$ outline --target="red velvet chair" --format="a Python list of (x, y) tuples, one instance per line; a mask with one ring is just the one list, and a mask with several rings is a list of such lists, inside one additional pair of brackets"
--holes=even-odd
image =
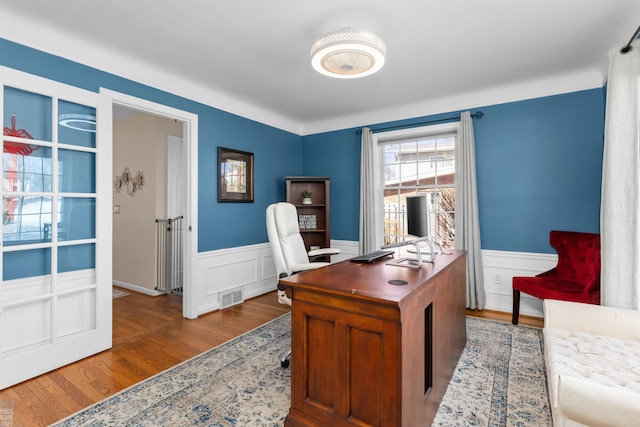
[(556, 249), (558, 256), (558, 262), (556, 268), (532, 277), (513, 277), (513, 302), (512, 323), (517, 326), (519, 317), (520, 293), (525, 293), (541, 299), (549, 299), (596, 304), (600, 304), (600, 268), (601, 264), (600, 251), (600, 234), (560, 231), (550, 231), (550, 245)]

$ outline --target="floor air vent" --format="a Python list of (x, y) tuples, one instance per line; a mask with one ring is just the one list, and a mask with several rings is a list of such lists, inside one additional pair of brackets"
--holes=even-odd
[(234, 290), (225, 292), (220, 294), (219, 299), (220, 309), (228, 308), (228, 307), (239, 304), (244, 302), (242, 289), (237, 289), (239, 290)]

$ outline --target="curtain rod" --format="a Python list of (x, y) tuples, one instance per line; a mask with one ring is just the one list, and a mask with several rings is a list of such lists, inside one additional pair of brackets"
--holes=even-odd
[(632, 50), (633, 48), (631, 45), (634, 40), (640, 35), (640, 27), (638, 27), (638, 28), (632, 37), (629, 41), (624, 47), (620, 49), (620, 54), (625, 54)]
[[(429, 124), (459, 120), (460, 116), (447, 117), (449, 118), (436, 119), (422, 122), (400, 125), (385, 127), (372, 130), (373, 133), (390, 130), (397, 130), (399, 129), (416, 127)], [(483, 117), (484, 113), (482, 111), (478, 111), (469, 115), (472, 116), (470, 117), (479, 119)], [(362, 135), (362, 130), (357, 130), (355, 134)]]

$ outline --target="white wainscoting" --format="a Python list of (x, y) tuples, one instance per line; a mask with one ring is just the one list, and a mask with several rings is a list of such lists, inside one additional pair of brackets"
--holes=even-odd
[[(485, 308), (498, 311), (512, 313), (512, 277), (517, 276), (532, 276), (551, 269), (557, 265), (557, 254), (543, 254), (487, 250), (483, 250), (482, 255), (484, 275), (484, 283), (487, 301)], [(533, 297), (521, 292), (520, 314), (543, 317), (542, 300)]]
[[(235, 248), (225, 249), (199, 253), (197, 257), (197, 270), (194, 276), (194, 290), (197, 294), (198, 307), (197, 312), (198, 316), (220, 308), (219, 293), (242, 288), (245, 300), (272, 291), (276, 289), (277, 279), (269, 243), (265, 243)], [(350, 258), (358, 254), (358, 242), (344, 241), (332, 241), (330, 246), (341, 249), (341, 253), (332, 257), (332, 261), (335, 262)]]
[(277, 282), (276, 275), (270, 248), (268, 243), (232, 248), (199, 253), (196, 260), (197, 270), (193, 276), (196, 285), (194, 289), (198, 303), (197, 311), (198, 315), (220, 308), (219, 293), (242, 288), (245, 300), (275, 290)]
[[(197, 270), (194, 275), (194, 290), (197, 294), (198, 306), (198, 315), (220, 308), (219, 293), (242, 288), (245, 300), (266, 293), (276, 289), (277, 280), (270, 248), (268, 243), (199, 253), (197, 257)], [(517, 276), (531, 276), (550, 269), (556, 265), (558, 255), (487, 250), (483, 250), (484, 280), (487, 300), (486, 309), (512, 313), (512, 277)], [(331, 247), (340, 249), (341, 253), (332, 257), (333, 263), (359, 255), (358, 241), (331, 240)], [(542, 301), (523, 293), (521, 297), (520, 310), (521, 314), (542, 317)]]
[(340, 253), (331, 257), (331, 262), (337, 262), (352, 258), (359, 255), (359, 244), (357, 241), (331, 240), (331, 247), (333, 248), (340, 249)]

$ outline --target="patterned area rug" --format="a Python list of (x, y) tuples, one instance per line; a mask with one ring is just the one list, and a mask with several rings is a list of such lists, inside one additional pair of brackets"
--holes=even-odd
[(510, 324), (467, 317), (467, 342), (432, 426), (552, 426), (543, 353), (543, 338), (541, 329), (516, 326)]
[[(106, 399), (59, 422), (54, 426), (181, 426), (202, 425), (219, 427), (234, 426), (282, 426), (290, 405), (290, 370), (280, 368), (279, 357), (283, 350), (290, 348), (290, 315), (288, 314)], [(541, 330), (488, 321), (467, 317), (467, 344), (433, 425), (442, 426), (541, 426), (551, 425), (542, 352)]]
[(281, 353), (290, 347), (290, 314), (286, 314), (260, 327), (116, 394), (53, 425), (70, 427), (85, 426), (191, 426), (196, 425), (222, 427), (231, 426), (282, 426), (290, 405), (290, 369), (281, 369), (279, 360)]

